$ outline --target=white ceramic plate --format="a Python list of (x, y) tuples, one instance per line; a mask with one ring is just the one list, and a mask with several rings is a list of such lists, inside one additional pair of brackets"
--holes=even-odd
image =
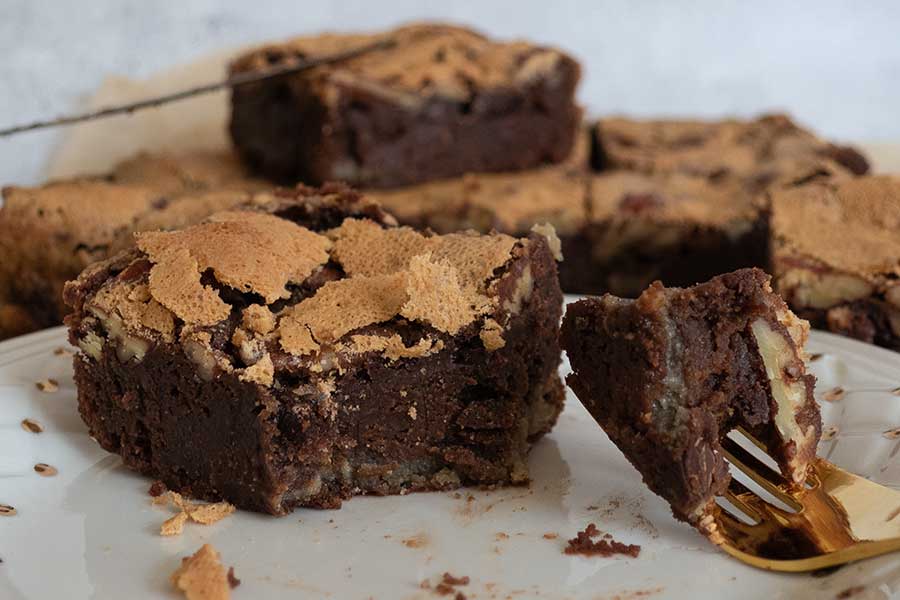
[[(556, 429), (536, 446), (531, 457), (531, 488), (352, 499), (339, 511), (299, 510), (281, 519), (242, 511), (212, 526), (188, 524), (180, 537), (160, 538), (159, 525), (172, 513), (149, 502), (148, 480), (131, 473), (90, 439), (77, 413), (69, 356), (53, 354), (55, 349), (66, 345), (64, 331), (59, 328), (0, 343), (0, 503), (13, 505), (19, 514), (0, 518), (0, 593), (1, 599), (174, 598), (167, 576), (204, 542), (212, 542), (242, 582), (233, 598), (423, 599), (438, 597), (419, 586), (424, 579), (435, 583), (444, 572), (472, 579), (461, 589), (469, 599), (794, 598), (833, 598), (850, 589), (854, 598), (900, 598), (900, 556), (890, 556), (850, 565), (826, 576), (772, 574), (755, 570), (726, 557), (688, 527), (673, 520), (665, 503), (645, 490), (637, 474), (571, 394)], [(900, 397), (890, 392), (900, 385), (900, 355), (817, 331), (811, 337), (808, 351), (824, 355), (810, 365), (819, 379), (818, 396), (837, 386), (846, 390), (839, 402), (821, 402), (826, 427), (838, 428), (833, 440), (823, 442), (819, 452), (841, 466), (885, 484), (900, 487), (899, 441), (886, 438), (882, 432), (900, 426)], [(639, 558), (592, 558), (563, 555), (564, 541), (592, 522), (621, 541), (643, 546)], [(46, 430), (37, 436), (20, 428), (24, 417), (38, 420)], [(39, 392), (34, 383), (50, 377), (60, 382), (56, 393)], [(57, 477), (42, 477), (32, 470), (39, 461), (58, 468)]]

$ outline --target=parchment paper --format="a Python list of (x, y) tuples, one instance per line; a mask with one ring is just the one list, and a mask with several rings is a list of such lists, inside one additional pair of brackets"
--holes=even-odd
[[(180, 152), (221, 149), (229, 145), (226, 127), (228, 116), (229, 95), (226, 90), (134, 113), (81, 124), (70, 128), (51, 160), (48, 169), (48, 178), (59, 178), (82, 174), (95, 174), (109, 171), (115, 163), (140, 151), (159, 151)], [(163, 72), (144, 80), (134, 80), (123, 77), (110, 77), (88, 101), (86, 109), (94, 109), (133, 101), (223, 79), (228, 61), (244, 49), (234, 49), (221, 52)], [(867, 143), (860, 141), (855, 144), (862, 147), (872, 161), (875, 172), (900, 172), (900, 143)]]

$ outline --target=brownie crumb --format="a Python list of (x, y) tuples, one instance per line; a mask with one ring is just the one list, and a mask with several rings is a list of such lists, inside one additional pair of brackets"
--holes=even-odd
[(602, 539), (596, 541), (591, 539), (602, 535), (594, 523), (590, 523), (583, 531), (579, 532), (575, 538), (569, 540), (563, 553), (573, 555), (596, 556), (607, 557), (618, 554), (630, 556), (636, 558), (639, 554), (641, 549), (640, 545), (624, 544), (613, 539), (610, 534), (604, 534)]
[(456, 577), (452, 575), (448, 572), (445, 572), (442, 579), (442, 583), (452, 586), (464, 586), (470, 584), (470, 577), (466, 576)]
[(34, 471), (40, 475), (46, 477), (50, 477), (54, 476), (58, 474), (58, 470), (54, 467), (45, 463), (39, 463), (34, 465)]
[(190, 600), (228, 600), (230, 596), (230, 583), (224, 568), (221, 563), (219, 554), (210, 544), (204, 544), (193, 556), (182, 559), (182, 566), (173, 573), (170, 579), (173, 586), (180, 591)]
[(35, 385), (37, 388), (39, 390), (46, 393), (54, 393), (58, 391), (59, 387), (58, 383), (55, 379), (49, 378), (44, 380), (36, 382)]
[(234, 566), (229, 567), (227, 574), (227, 580), (229, 585), (232, 590), (237, 587), (241, 584), (241, 580), (237, 578), (234, 574)]
[(865, 590), (865, 586), (857, 585), (858, 586), (853, 586), (846, 589), (837, 594), (834, 598), (841, 600), (855, 596)]
[(37, 434), (42, 433), (44, 430), (42, 425), (38, 422), (30, 418), (26, 418), (21, 421), (21, 425), (23, 429), (29, 432)]
[(148, 493), (150, 496), (155, 498), (160, 496), (167, 491), (167, 487), (163, 481), (155, 480), (148, 489)]
[(558, 534), (556, 533), (546, 533), (542, 535), (544, 539), (552, 540), (558, 538)]
[(56, 356), (73, 356), (74, 352), (68, 348), (62, 347), (58, 347), (52, 352)]
[(233, 505), (224, 501), (206, 504), (197, 504), (186, 499), (176, 492), (168, 491), (153, 497), (152, 504), (157, 505), (166, 505), (170, 504), (180, 511), (165, 521), (161, 527), (160, 533), (164, 536), (180, 535), (183, 531), (184, 526), (189, 520), (204, 525), (212, 524), (232, 514), (237, 508)]

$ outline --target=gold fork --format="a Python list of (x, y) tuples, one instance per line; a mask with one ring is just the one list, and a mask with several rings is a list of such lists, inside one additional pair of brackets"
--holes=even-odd
[[(733, 478), (724, 498), (755, 523), (747, 524), (722, 507), (716, 506), (713, 515), (716, 525), (709, 538), (730, 555), (754, 567), (777, 571), (798, 572), (816, 570), (876, 556), (900, 549), (900, 492), (877, 484), (843, 470), (818, 457), (811, 467), (805, 487), (793, 488), (776, 472), (731, 438), (726, 438), (723, 444), (727, 461), (792, 510), (784, 510), (767, 501)], [(765, 445), (741, 428), (739, 432), (765, 453)]]

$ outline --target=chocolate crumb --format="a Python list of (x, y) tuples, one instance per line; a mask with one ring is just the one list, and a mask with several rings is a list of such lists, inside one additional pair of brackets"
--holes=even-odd
[(544, 533), (543, 536), (544, 539), (552, 540), (558, 538), (558, 534), (556, 533)]
[(148, 489), (148, 493), (150, 496), (155, 498), (160, 496), (167, 491), (167, 486), (161, 480), (155, 480)]
[(34, 471), (41, 475), (45, 477), (50, 477), (54, 476), (58, 474), (58, 470), (54, 467), (45, 463), (39, 463), (34, 465)]
[(452, 575), (448, 572), (445, 572), (442, 579), (442, 583), (452, 586), (464, 586), (470, 584), (470, 577), (466, 576), (456, 577)]
[(26, 418), (21, 421), (21, 425), (23, 429), (32, 433), (38, 434), (44, 431), (43, 426), (38, 422), (30, 418)]
[(234, 574), (234, 566), (229, 567), (227, 574), (227, 579), (229, 586), (233, 589), (237, 587), (241, 584), (241, 580), (237, 578)]
[(444, 596), (452, 594), (456, 591), (452, 586), (444, 583), (439, 583), (433, 590), (438, 594)]
[(836, 402), (842, 400), (846, 393), (844, 389), (840, 387), (835, 387), (823, 393), (822, 399), (829, 402)]
[(563, 553), (571, 555), (598, 556), (607, 557), (617, 554), (627, 555), (636, 558), (639, 554), (641, 549), (640, 545), (624, 544), (613, 539), (611, 535), (605, 534), (601, 540), (595, 542), (592, 538), (602, 535), (594, 523), (590, 523), (585, 529), (577, 534), (575, 538), (569, 540)]
[(842, 591), (835, 596), (835, 598), (840, 600), (852, 597), (864, 591), (866, 586), (856, 585), (858, 586), (853, 586)]
[(41, 391), (47, 393), (54, 393), (58, 391), (59, 385), (57, 381), (51, 378), (49, 378), (44, 380), (36, 382), (35, 386)]
[(457, 591), (456, 596), (455, 594), (454, 600), (467, 600), (467, 596), (463, 593), (459, 591)]
[(0, 516), (14, 516), (17, 514), (17, 510), (13, 507), (8, 505), (0, 504)]
[(812, 362), (820, 360), (823, 356), (823, 354), (821, 353), (811, 353), (813, 354), (809, 354), (809, 362)]

